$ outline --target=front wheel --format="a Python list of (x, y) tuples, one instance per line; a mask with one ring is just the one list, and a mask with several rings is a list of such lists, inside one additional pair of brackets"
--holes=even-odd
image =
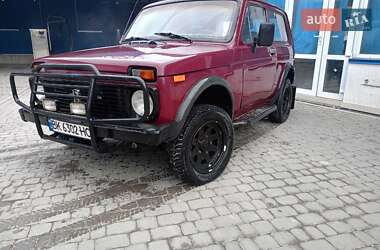
[(233, 145), (233, 130), (231, 118), (224, 110), (218, 107), (210, 105), (197, 105), (192, 111), (180, 135), (169, 147), (169, 161), (175, 172), (185, 179), (196, 185), (201, 185), (210, 182), (215, 179), (223, 172), (227, 165), (231, 156)]

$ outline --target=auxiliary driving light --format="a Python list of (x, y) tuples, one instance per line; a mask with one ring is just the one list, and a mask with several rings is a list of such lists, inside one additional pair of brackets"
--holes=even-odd
[[(131, 103), (134, 111), (140, 116), (143, 116), (144, 114), (144, 94), (142, 90), (138, 90), (134, 92), (131, 99)], [(153, 101), (150, 95), (149, 96), (149, 100), (150, 110), (149, 115), (151, 115), (153, 111)]]
[(86, 115), (86, 107), (84, 103), (77, 102), (73, 102), (71, 103), (70, 104), (70, 111), (72, 114), (81, 115)]
[[(41, 94), (36, 94), (36, 98), (40, 101), (43, 101), (46, 97), (45, 95)], [(38, 92), (42, 92), (40, 93), (44, 92), (44, 90), (43, 86), (39, 85), (36, 90)]]
[(42, 102), (43, 108), (48, 111), (56, 111), (57, 109), (56, 104), (56, 100), (48, 99), (44, 99)]

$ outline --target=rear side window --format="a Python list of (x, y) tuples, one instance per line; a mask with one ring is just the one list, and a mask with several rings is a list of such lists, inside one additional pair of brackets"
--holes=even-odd
[(249, 44), (253, 43), (254, 38), (257, 38), (259, 32), (260, 24), (266, 22), (266, 18), (265, 9), (261, 7), (252, 5), (248, 7), (247, 12), (245, 17), (242, 35), (242, 37), (244, 44)]
[(285, 21), (284, 16), (273, 11), (268, 11), (269, 22), (274, 24), (275, 26), (275, 30), (274, 41), (277, 42), (288, 42), (288, 38)]

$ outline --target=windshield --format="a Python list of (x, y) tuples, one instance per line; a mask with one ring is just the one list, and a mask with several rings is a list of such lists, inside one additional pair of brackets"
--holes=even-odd
[[(172, 33), (178, 35), (183, 36), (195, 41), (204, 41), (227, 42), (232, 38), (234, 28), (236, 21), (237, 11), (238, 5), (236, 1), (229, 1), (203, 1), (181, 2), (161, 5), (145, 9), (140, 13), (123, 39), (127, 39), (133, 37), (157, 37), (156, 33)], [(160, 37), (160, 39), (168, 39), (166, 38)]]

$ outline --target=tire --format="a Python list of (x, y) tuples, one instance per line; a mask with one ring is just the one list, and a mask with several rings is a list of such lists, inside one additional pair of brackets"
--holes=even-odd
[(279, 98), (276, 103), (277, 107), (277, 110), (270, 115), (269, 118), (272, 122), (279, 123), (284, 123), (289, 117), (292, 104), (293, 100), (293, 90), (291, 85), (291, 81), (290, 79), (286, 79), (286, 80), (280, 94)]
[(230, 159), (233, 147), (233, 128), (231, 119), (227, 113), (222, 109), (218, 107), (210, 105), (199, 105), (194, 107), (189, 116), (181, 133), (175, 141), (169, 145), (168, 149), (169, 157), (169, 162), (174, 171), (183, 179), (197, 185), (202, 185), (212, 181), (222, 174)]

